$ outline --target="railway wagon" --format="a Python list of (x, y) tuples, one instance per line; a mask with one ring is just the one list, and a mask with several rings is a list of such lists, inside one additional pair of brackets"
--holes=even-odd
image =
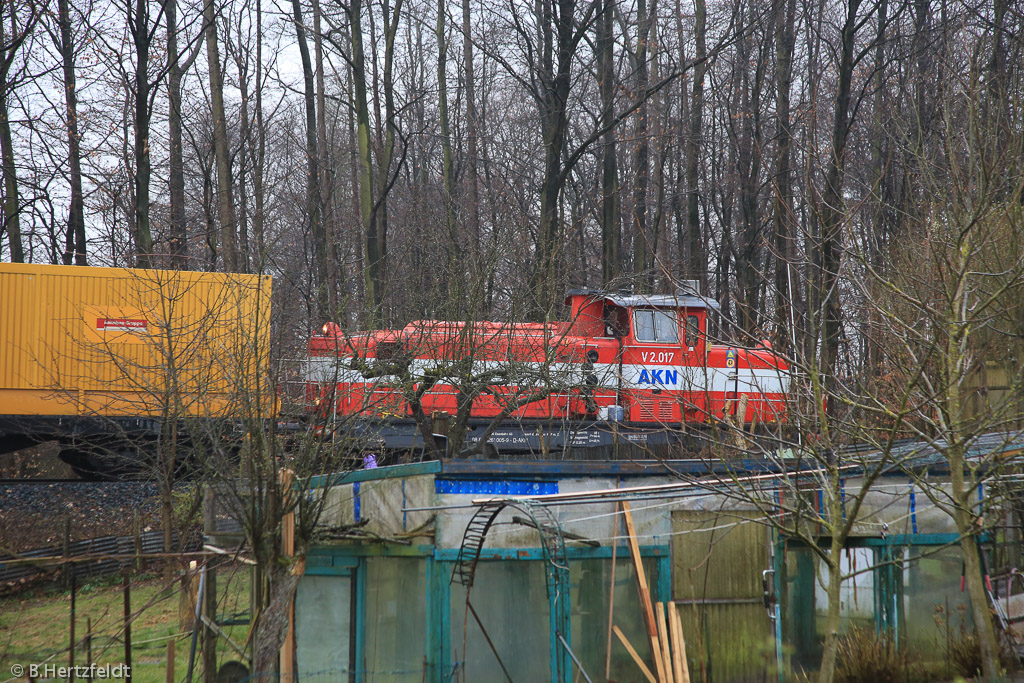
[(685, 427), (726, 421), (747, 426), (785, 422), (790, 366), (765, 343), (754, 349), (713, 342), (708, 333), (708, 312), (718, 304), (697, 294), (695, 283), (677, 294), (645, 295), (595, 290), (573, 290), (567, 294), (568, 320), (546, 323), (463, 322), (428, 320), (411, 322), (403, 328), (347, 334), (331, 322), (310, 340), (307, 362), (307, 398), (325, 424), (349, 416), (377, 416), (380, 420), (379, 433), (388, 448), (417, 447), (408, 437), (414, 424), (421, 429), (427, 417), (466, 421), (469, 441), (500, 442), (505, 451), (535, 451), (540, 432), (574, 446), (600, 445), (606, 442), (611, 422), (616, 432), (634, 429), (633, 438), (647, 443), (647, 434), (685, 431)]
[(257, 395), (268, 368), (271, 278), (258, 275), (0, 263), (0, 454), (45, 441), (59, 441), (62, 459), (82, 474), (110, 471), (113, 456), (123, 465), (148, 454), (168, 424), (187, 426), (238, 417), (239, 405), (253, 406), (268, 418), (274, 411), (273, 400), (240, 401)]

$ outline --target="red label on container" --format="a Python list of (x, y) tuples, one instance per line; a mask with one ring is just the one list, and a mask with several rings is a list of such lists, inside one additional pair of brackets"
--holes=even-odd
[(97, 331), (110, 332), (145, 331), (149, 328), (147, 320), (143, 319), (111, 318), (98, 318), (96, 325)]

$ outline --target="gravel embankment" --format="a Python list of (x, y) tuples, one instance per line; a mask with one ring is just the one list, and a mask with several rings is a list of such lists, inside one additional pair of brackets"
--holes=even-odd
[(133, 521), (137, 514), (143, 531), (158, 527), (160, 504), (156, 485), (143, 482), (70, 482), (38, 484), (34, 483), (0, 484), (0, 549), (16, 552), (44, 546), (58, 545), (63, 542), (65, 519), (71, 518), (71, 541), (109, 535), (127, 535), (132, 533)]

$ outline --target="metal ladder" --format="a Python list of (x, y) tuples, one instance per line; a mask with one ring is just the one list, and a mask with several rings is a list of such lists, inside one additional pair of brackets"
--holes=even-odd
[(457, 582), (469, 588), (473, 585), (475, 570), (486, 535), (498, 514), (503, 510), (507, 503), (502, 501), (484, 503), (474, 514), (467, 525), (452, 574), (451, 583)]

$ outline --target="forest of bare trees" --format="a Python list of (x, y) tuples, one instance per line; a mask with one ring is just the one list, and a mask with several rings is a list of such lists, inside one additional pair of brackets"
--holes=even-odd
[(903, 267), (894, 253), (925, 239), (947, 193), (973, 180), (957, 173), (960, 133), (974, 129), (1006, 182), (996, 191), (1013, 203), (1019, 170), (1024, 14), (1005, 0), (952, 3), (941, 0), (782, 0), (476, 1), (319, 0), (264, 3), (260, 0), (61, 0), (0, 2), (0, 135), (3, 205), (0, 256), (3, 260), (268, 273), (296, 329), (333, 319), (352, 326), (461, 315), (470, 303), (479, 318), (551, 316), (568, 286), (585, 285), (672, 292), (680, 279), (697, 279), (742, 334), (817, 355), (827, 382), (872, 370), (877, 322), (865, 276)]

